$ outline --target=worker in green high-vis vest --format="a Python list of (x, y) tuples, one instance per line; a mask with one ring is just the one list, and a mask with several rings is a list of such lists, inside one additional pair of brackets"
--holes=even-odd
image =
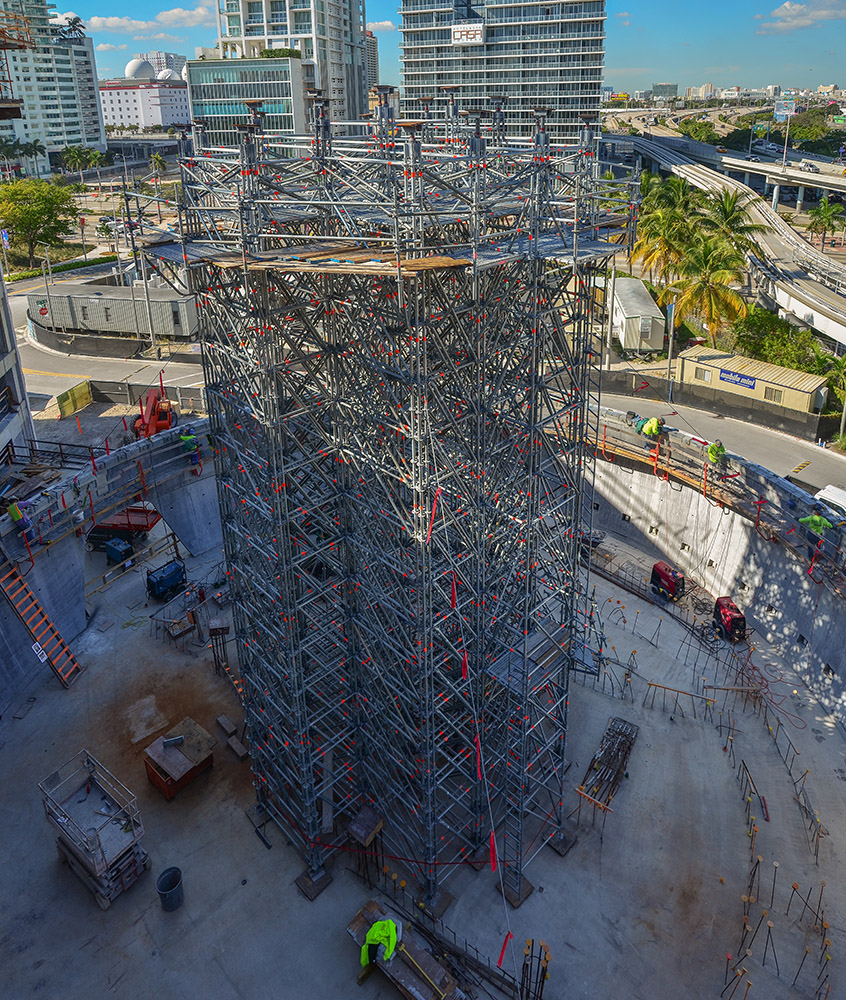
[(371, 963), (378, 959), (388, 963), (392, 960), (397, 943), (402, 940), (402, 925), (396, 923), (392, 920), (388, 919), (374, 922), (368, 930), (361, 952), (361, 966), (365, 968)]

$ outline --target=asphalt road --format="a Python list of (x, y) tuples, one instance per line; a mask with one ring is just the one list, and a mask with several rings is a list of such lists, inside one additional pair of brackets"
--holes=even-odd
[[(709, 441), (719, 437), (729, 451), (768, 468), (780, 475), (788, 475), (803, 461), (811, 462), (799, 475), (804, 481), (821, 486), (831, 483), (846, 489), (846, 456), (779, 432), (686, 407), (675, 407), (659, 400), (602, 394), (602, 404), (623, 411), (630, 409), (649, 415), (664, 415), (669, 426), (676, 426)], [(108, 359), (98, 357), (68, 356), (44, 349), (27, 339), (25, 321), (26, 293), (44, 286), (42, 281), (17, 283), (9, 288), (9, 295), (28, 392), (34, 409), (41, 409), (49, 398), (86, 378), (156, 384), (161, 370), (166, 385), (198, 387), (204, 382), (200, 365)], [(70, 280), (80, 281), (97, 270), (107, 270), (111, 265), (102, 265)]]
[[(28, 392), (34, 410), (39, 410), (55, 395), (88, 378), (97, 378), (109, 381), (126, 381), (152, 385), (158, 381), (160, 371), (164, 371), (163, 380), (166, 385), (189, 387), (201, 386), (203, 382), (201, 365), (163, 362), (145, 362), (138, 359), (122, 360), (98, 357), (70, 356), (46, 349), (28, 339), (26, 327), (27, 294), (45, 290), (43, 279), (32, 279), (14, 283), (8, 286), (8, 297)], [(115, 264), (107, 263), (71, 272), (72, 276), (55, 280), (55, 289), (80, 284), (97, 274), (109, 273)]]

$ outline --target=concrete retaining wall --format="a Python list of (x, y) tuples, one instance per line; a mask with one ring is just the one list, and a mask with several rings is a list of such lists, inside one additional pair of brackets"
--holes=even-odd
[(619, 462), (609, 463), (599, 459), (596, 472), (594, 525), (640, 549), (651, 559), (665, 558), (716, 596), (731, 595), (755, 627), (798, 667), (806, 682), (828, 709), (846, 724), (846, 608), (842, 599), (808, 575), (808, 561), (782, 544), (764, 539), (748, 519), (712, 504), (696, 490), (658, 478), (653, 472), (628, 469)]
[[(204, 456), (200, 475), (196, 476), (179, 438), (178, 428), (97, 457), (95, 465), (66, 476), (25, 508), (35, 527), (35, 537), (30, 543), (32, 560), (20, 533), (7, 515), (0, 516), (0, 551), (16, 564), (69, 645), (86, 627), (84, 543), (76, 528), (85, 533), (95, 521), (124, 506), (142, 488), (191, 555), (222, 549), (222, 536), (215, 486), (214, 465), (208, 440), (208, 420), (199, 418), (191, 420)], [(0, 598), (0, 713), (17, 697), (20, 690), (29, 686), (34, 676), (47, 676), (50, 665), (40, 663), (31, 648), (33, 640), (4, 597)]]

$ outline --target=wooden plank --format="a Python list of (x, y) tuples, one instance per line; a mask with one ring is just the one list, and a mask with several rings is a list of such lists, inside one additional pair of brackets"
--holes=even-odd
[[(375, 964), (396, 987), (407, 1000), (447, 1000), (455, 995), (456, 983), (449, 973), (419, 944), (409, 923), (403, 921), (403, 936), (392, 961), (384, 962), (378, 959)], [(364, 944), (367, 932), (374, 922), (385, 919), (400, 920), (398, 915), (371, 900), (358, 912), (348, 926), (347, 931), (359, 947)]]

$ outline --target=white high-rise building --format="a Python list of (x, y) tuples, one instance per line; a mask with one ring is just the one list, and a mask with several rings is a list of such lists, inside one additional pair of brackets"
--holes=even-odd
[(518, 3), (488, 0), (401, 0), (403, 114), (418, 116), (428, 108), (436, 118), (446, 114), (446, 88), (455, 88), (451, 92), (458, 110), (487, 110), (501, 102), (507, 131), (528, 135), (534, 121), (533, 108), (548, 108), (548, 129), (557, 141), (575, 141), (586, 120), (598, 128), (603, 66), (606, 10), (604, 0), (586, 0), (580, 3)]
[(27, 169), (42, 174), (50, 172), (50, 160), (56, 161), (61, 151), (68, 145), (82, 145), (106, 151), (106, 140), (100, 108), (93, 41), (78, 30), (70, 29), (50, 20), (54, 8), (44, 0), (24, 0), (21, 5), (13, 0), (1, 0), (4, 9), (12, 13), (23, 13), (28, 20), (34, 47), (7, 51), (11, 87), (16, 99), (22, 101), (21, 118), (0, 122), (0, 136), (14, 137), (22, 143), (40, 140), (48, 154), (26, 162)]
[(150, 52), (134, 54), (133, 58), (142, 61), (150, 63), (153, 67), (157, 74), (167, 70), (172, 70), (180, 75), (187, 61), (185, 56), (175, 53), (157, 50), (151, 50)]
[(302, 63), (302, 78), (306, 90), (319, 91), (316, 96), (328, 103), (332, 120), (354, 121), (367, 112), (367, 90), (365, 74), (364, 4), (355, 0), (220, 0), (218, 8), (219, 51), (223, 58), (255, 58), (270, 50), (294, 50), (299, 53)]

